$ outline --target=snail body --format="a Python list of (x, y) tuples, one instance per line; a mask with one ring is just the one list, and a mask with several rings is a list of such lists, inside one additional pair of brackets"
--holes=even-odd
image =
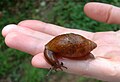
[(76, 60), (83, 60), (91, 58), (94, 58), (94, 56), (90, 53), (93, 49), (97, 47), (96, 43), (95, 43), (90, 40), (89, 40), (82, 36), (77, 34), (71, 33), (67, 33), (69, 34), (65, 34), (59, 35), (54, 38), (49, 42), (45, 45), (44, 55), (47, 62), (52, 66), (54, 67), (52, 68), (56, 70), (58, 68), (62, 70), (61, 66), (62, 67), (67, 68), (64, 66), (63, 65), (62, 61), (61, 64), (58, 60), (58, 58), (62, 57)]

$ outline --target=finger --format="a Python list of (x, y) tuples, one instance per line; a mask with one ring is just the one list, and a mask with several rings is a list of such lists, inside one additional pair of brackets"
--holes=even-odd
[[(63, 70), (69, 73), (71, 73), (85, 76), (90, 77), (96, 78), (101, 80), (108, 81), (113, 81), (117, 79), (118, 80), (119, 78), (117, 76), (117, 72), (114, 67), (118, 67), (119, 68), (120, 66), (118, 64), (114, 64), (110, 61), (106, 59), (100, 58), (98, 58), (94, 60), (87, 60), (83, 61), (77, 60), (61, 59), (59, 59), (60, 62), (64, 62), (63, 63), (65, 67), (66, 65), (67, 69), (62, 68), (65, 69)], [(50, 68), (51, 66), (45, 61), (43, 53), (41, 53), (39, 54), (34, 56), (32, 60), (32, 65), (39, 68)]]
[(67, 27), (67, 29), (62, 27), (51, 24), (45, 23), (40, 21), (34, 20), (26, 20), (21, 22), (17, 25), (19, 25), (25, 27), (27, 27), (37, 31), (46, 33), (52, 35), (56, 36), (57, 35), (67, 33), (76, 33), (84, 36), (89, 39), (92, 39), (94, 33), (89, 32), (80, 30), (72, 29), (68, 29)]
[(67, 29), (59, 26), (47, 23), (41, 22), (42, 21), (32, 20), (26, 20), (22, 21), (17, 25), (30, 28), (34, 30), (46, 33), (52, 35), (57, 35), (62, 33), (66, 31)]
[(5, 26), (2, 31), (2, 35), (5, 36), (3, 37), (8, 36), (6, 35), (12, 32), (17, 32), (25, 34), (35, 38), (36, 38), (40, 39), (38, 38), (42, 39), (41, 38), (46, 40), (47, 39), (48, 40), (54, 36), (52, 36), (41, 32), (35, 31), (33, 30), (28, 28), (24, 28), (20, 26), (14, 24), (10, 24), (10, 25)]
[(38, 38), (40, 39), (32, 37), (18, 32), (12, 32), (8, 34), (5, 39), (5, 42), (9, 47), (14, 48), (21, 51), (26, 52), (30, 54), (35, 55), (41, 52), (43, 52), (44, 48), (44, 45), (49, 41), (45, 40), (44, 40), (41, 38), (42, 39)]
[(44, 54), (42, 53), (40, 53), (38, 54), (33, 57), (31, 62), (34, 67), (41, 68), (50, 68), (51, 67), (46, 61), (44, 57)]
[(84, 8), (84, 12), (85, 12), (87, 16), (95, 20), (103, 22), (109, 23), (113, 24), (112, 23), (116, 24), (120, 24), (120, 18), (119, 14), (120, 12), (120, 8), (107, 4), (92, 2), (87, 4), (86, 4)]

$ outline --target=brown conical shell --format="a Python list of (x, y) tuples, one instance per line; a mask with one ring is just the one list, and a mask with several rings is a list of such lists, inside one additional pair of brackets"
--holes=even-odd
[(95, 43), (90, 40), (89, 40), (82, 36), (77, 34), (71, 33), (67, 34), (60, 35), (51, 40), (48, 44), (46, 44), (45, 48), (54, 52), (55, 54), (56, 52), (56, 55), (68, 58), (78, 58), (83, 57), (89, 54), (90, 54), (91, 51), (95, 48), (96, 48), (97, 44), (96, 46), (96, 43)]

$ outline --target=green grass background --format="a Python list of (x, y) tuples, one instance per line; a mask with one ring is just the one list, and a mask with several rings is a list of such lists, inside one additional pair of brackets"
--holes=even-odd
[[(84, 5), (89, 2), (92, 1), (100, 2), (105, 3), (114, 4), (112, 5), (120, 6), (120, 1), (118, 0), (0, 0), (0, 13), (2, 13), (2, 15), (0, 15), (0, 31), (2, 31), (2, 28), (6, 25), (13, 23), (17, 24), (19, 22), (26, 19), (34, 19), (43, 21), (66, 27), (67, 28), (73, 28), (80, 29), (93, 32), (108, 31), (116, 31), (120, 29), (119, 25), (110, 25), (103, 23), (97, 22), (89, 18), (84, 14), (83, 9)], [(12, 49), (6, 46), (4, 42), (4, 39), (0, 33), (0, 82), (43, 82), (44, 80), (44, 78), (48, 70), (35, 68), (31, 66), (30, 61), (32, 57), (26, 53), (18, 51), (19, 50)], [(76, 82), (86, 82), (84, 81), (88, 78), (81, 78)], [(91, 82), (100, 82), (102, 81), (95, 80)], [(58, 74), (59, 75), (62, 73)]]

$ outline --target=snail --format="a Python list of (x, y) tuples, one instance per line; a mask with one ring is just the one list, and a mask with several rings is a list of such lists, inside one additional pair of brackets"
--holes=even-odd
[(93, 49), (97, 47), (97, 44), (88, 39), (87, 39), (84, 37), (80, 35), (72, 33), (67, 33), (69, 34), (65, 34), (59, 35), (54, 38), (45, 45), (44, 56), (46, 60), (52, 67), (52, 69), (56, 70), (57, 69), (61, 69), (62, 71), (62, 67), (67, 69), (68, 68), (64, 66), (62, 62), (59, 62), (58, 58), (62, 57), (75, 60), (83, 60), (90, 59), (94, 59), (94, 57), (92, 53), (90, 53)]

